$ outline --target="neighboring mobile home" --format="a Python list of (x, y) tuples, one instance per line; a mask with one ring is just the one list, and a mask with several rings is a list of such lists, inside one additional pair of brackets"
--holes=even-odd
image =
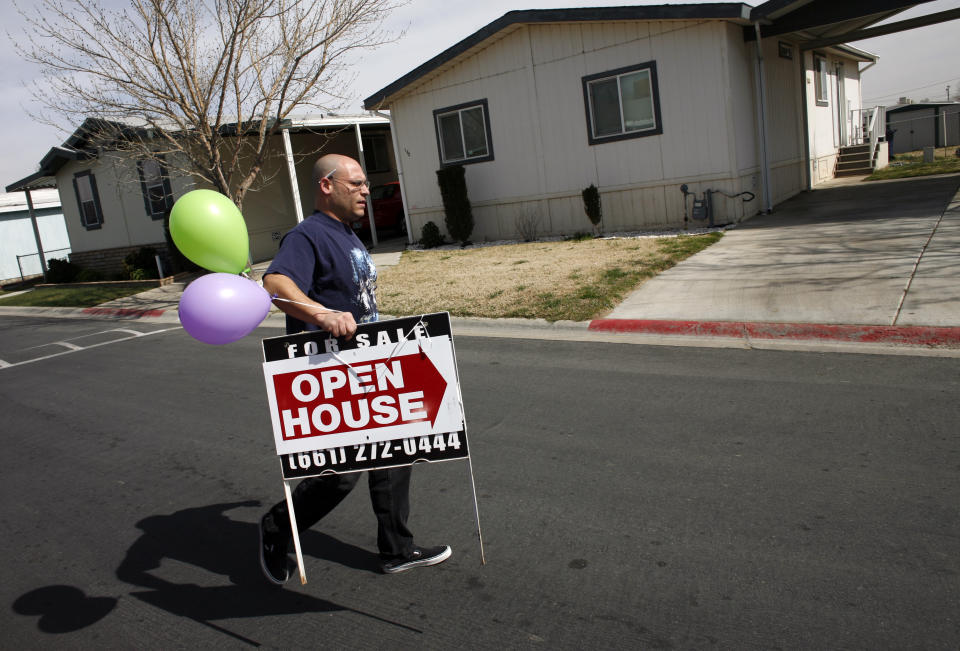
[(756, 49), (756, 32), (796, 17), (790, 7), (803, 4), (777, 0), (766, 5), (780, 17), (758, 19), (752, 7), (739, 3), (511, 11), (365, 100), (367, 110), (389, 109), (400, 156), (398, 162), (412, 236), (431, 220), (442, 228), (445, 219), (435, 170), (446, 165), (464, 165), (475, 220), (474, 241), (518, 237), (523, 222), (539, 220), (539, 233), (558, 235), (590, 230), (580, 192), (594, 183), (601, 191), (604, 231), (677, 228), (689, 222), (694, 200), (712, 190), (712, 220), (719, 224), (739, 221), (833, 176), (842, 146), (873, 140), (874, 150), (879, 149), (873, 113), (861, 106), (859, 63), (874, 63), (877, 57), (840, 43), (804, 50), (803, 41), (819, 34), (815, 25), (800, 31), (779, 29)]
[[(131, 159), (128, 154), (94, 146), (98, 120), (87, 119), (61, 147), (53, 147), (41, 162), (39, 172), (6, 187), (8, 191), (20, 190), (45, 179), (58, 186), (72, 250), (70, 261), (111, 276), (121, 270), (124, 257), (142, 247), (154, 247), (169, 265), (163, 223), (175, 200), (198, 185), (191, 177), (173, 174), (156, 161)], [(397, 180), (388, 118), (365, 114), (352, 116), (310, 116), (285, 122), (258, 181), (245, 197), (242, 210), (250, 238), (250, 255), (253, 262), (268, 260), (276, 253), (282, 236), (313, 210), (312, 164), (320, 153), (342, 153), (365, 161), (367, 174), (374, 185)]]
[[(39, 248), (42, 245), (44, 261), (54, 258), (66, 258), (70, 252), (70, 246), (59, 197), (56, 188), (31, 189), (30, 206), (23, 192), (0, 194), (0, 283), (23, 280), (41, 275), (43, 270)], [(37, 223), (35, 231), (33, 221)]]

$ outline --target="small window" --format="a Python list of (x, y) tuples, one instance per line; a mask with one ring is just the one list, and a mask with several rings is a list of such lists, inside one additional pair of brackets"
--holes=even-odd
[(828, 106), (828, 97), (829, 79), (826, 58), (820, 55), (814, 53), (814, 75), (816, 102), (818, 106)]
[(163, 219), (173, 204), (172, 193), (170, 189), (169, 179), (165, 169), (160, 161), (155, 159), (145, 159), (138, 162), (138, 169), (146, 213), (153, 220)]
[(435, 110), (434, 115), (441, 165), (465, 164), (493, 160), (493, 156), (487, 100), (484, 99), (466, 104)]
[(86, 229), (91, 230), (101, 228), (103, 221), (102, 211), (95, 178), (92, 172), (86, 171), (75, 174), (73, 182), (82, 224)]
[(590, 144), (659, 134), (663, 131), (661, 122), (655, 61), (587, 76), (582, 78), (585, 107), (587, 116), (588, 138)]
[(387, 137), (383, 134), (362, 135), (362, 141), (365, 165), (368, 173), (386, 172), (391, 169), (388, 153), (387, 142)]

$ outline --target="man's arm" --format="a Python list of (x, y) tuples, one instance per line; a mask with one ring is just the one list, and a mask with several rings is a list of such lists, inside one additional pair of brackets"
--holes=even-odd
[[(306, 323), (312, 323), (335, 336), (350, 339), (354, 334), (357, 327), (352, 313), (332, 311), (305, 295), (289, 277), (279, 273), (271, 273), (263, 277), (263, 287), (271, 296), (288, 300), (285, 301), (274, 301), (274, 304), (285, 313)], [(296, 303), (291, 303), (287, 301), (296, 301)]]

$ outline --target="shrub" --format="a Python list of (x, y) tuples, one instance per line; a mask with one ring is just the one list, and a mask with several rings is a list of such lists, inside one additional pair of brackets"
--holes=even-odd
[(458, 165), (443, 168), (437, 171), (438, 183), (440, 188), (445, 214), (445, 223), (449, 234), (456, 241), (460, 242), (463, 246), (467, 245), (474, 226), (474, 222), (465, 179), (465, 169)]
[(123, 262), (123, 266), (126, 277), (133, 280), (141, 280), (154, 278), (158, 277), (155, 258), (157, 251), (151, 247), (141, 247), (139, 250), (126, 256)]
[(590, 221), (593, 225), (595, 234), (600, 233), (600, 224), (602, 217), (602, 209), (600, 195), (599, 191), (593, 183), (582, 191), (582, 195), (585, 213)]
[(95, 282), (103, 280), (103, 274), (94, 269), (81, 268), (79, 272), (76, 275), (74, 282)]
[(523, 210), (518, 216), (516, 222), (517, 229), (524, 241), (529, 242), (536, 240), (540, 222), (540, 219), (536, 212), (529, 210)]
[(422, 227), (421, 236), (421, 244), (426, 248), (434, 248), (443, 244), (443, 237), (438, 227), (433, 221), (429, 221)]
[(48, 260), (48, 265), (47, 282), (52, 283), (68, 283), (73, 281), (81, 270), (79, 266), (65, 259), (59, 259), (56, 258)]

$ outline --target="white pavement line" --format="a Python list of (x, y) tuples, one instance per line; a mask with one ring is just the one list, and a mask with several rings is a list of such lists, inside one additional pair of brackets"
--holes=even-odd
[(105, 331), (106, 332), (117, 332), (128, 333), (135, 336), (144, 336), (147, 334), (151, 334), (128, 329), (123, 329), (119, 328)]
[(12, 364), (1, 359), (0, 360), (0, 368), (3, 368), (11, 366)]
[(55, 341), (57, 342), (52, 342), (48, 345), (58, 345), (63, 346), (71, 350), (81, 350), (84, 348), (76, 345), (65, 341)]
[(899, 318), (905, 301), (913, 281), (922, 258), (947, 212), (953, 211), (956, 207), (960, 193), (958, 192), (940, 215), (921, 251), (916, 260), (906, 285), (902, 294), (891, 325), (896, 325)]
[(139, 335), (94, 344), (84, 347), (79, 347), (75, 350), (69, 350), (11, 364), (8, 363), (4, 366), (0, 364), (0, 369), (10, 368), (74, 353), (83, 350), (87, 350), (136, 338), (140, 336), (147, 336), (171, 331), (181, 329), (183, 326), (176, 326)]

